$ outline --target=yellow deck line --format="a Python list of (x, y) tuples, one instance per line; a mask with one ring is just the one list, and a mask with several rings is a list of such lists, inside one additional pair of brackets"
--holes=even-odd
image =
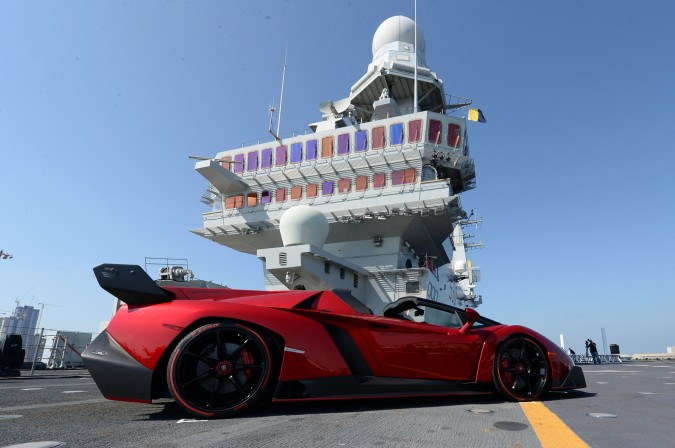
[(529, 421), (542, 445), (542, 448), (589, 448), (589, 446), (578, 436), (555, 414), (551, 411), (541, 402), (520, 402), (521, 408)]

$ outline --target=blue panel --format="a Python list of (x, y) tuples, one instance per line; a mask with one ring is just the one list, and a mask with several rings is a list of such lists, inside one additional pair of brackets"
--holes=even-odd
[(402, 122), (397, 124), (392, 124), (390, 127), (390, 139), (391, 145), (398, 145), (402, 144), (403, 140), (403, 126)]
[(307, 142), (306, 147), (306, 160), (314, 160), (317, 158), (318, 150), (317, 140), (311, 140)]
[(363, 130), (361, 131), (357, 131), (355, 134), (356, 147), (355, 150), (357, 152), (362, 152), (367, 150), (367, 131)]
[(295, 143), (291, 145), (291, 163), (298, 163), (302, 161), (302, 143)]

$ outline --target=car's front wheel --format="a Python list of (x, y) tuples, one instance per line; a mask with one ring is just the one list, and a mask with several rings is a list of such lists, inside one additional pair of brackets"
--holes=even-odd
[(493, 374), (493, 383), (498, 392), (508, 399), (518, 401), (529, 401), (536, 400), (546, 391), (550, 374), (548, 360), (543, 350), (535, 341), (526, 337), (516, 336), (508, 339), (500, 345), (495, 355)]
[(269, 346), (265, 339), (258, 331), (243, 324), (222, 322), (204, 325), (189, 333), (174, 350), (169, 360), (167, 372), (167, 381), (170, 392), (177, 403), (188, 412), (201, 417), (226, 417), (248, 408), (260, 400), (266, 393), (271, 381), (273, 357)]

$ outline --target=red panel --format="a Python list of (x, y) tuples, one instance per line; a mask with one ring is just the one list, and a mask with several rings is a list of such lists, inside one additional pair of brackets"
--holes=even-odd
[(346, 179), (340, 179), (338, 182), (338, 192), (342, 194), (350, 193), (351, 189), (351, 179), (344, 178)]
[(373, 188), (379, 189), (387, 187), (386, 186), (386, 174), (384, 173), (377, 173), (373, 174)]
[(368, 187), (368, 177), (366, 176), (358, 176), (355, 180), (355, 190), (358, 191), (363, 191), (367, 189)]
[(330, 136), (322, 138), (321, 142), (322, 152), (321, 151), (322, 158), (329, 158), (333, 156), (333, 144), (334, 140), (332, 136)]
[(448, 146), (453, 147), (458, 147), (460, 142), (460, 132), (461, 128), (458, 124), (450, 123), (448, 126), (448, 133), (447, 142)]
[(429, 129), (428, 134), (428, 141), (432, 143), (436, 143), (437, 144), (441, 142), (441, 122), (437, 120), (430, 120), (428, 128)]
[(421, 130), (422, 126), (421, 124), (421, 120), (411, 120), (408, 124), (408, 139), (410, 143), (417, 142), (421, 141)]
[(385, 144), (385, 127), (377, 127), (372, 129), (372, 149), (379, 149), (384, 148)]

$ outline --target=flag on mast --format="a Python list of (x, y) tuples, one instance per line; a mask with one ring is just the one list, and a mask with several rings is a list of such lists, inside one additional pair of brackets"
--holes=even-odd
[(486, 119), (481, 109), (477, 109), (471, 108), (469, 111), (468, 116), (468, 120), (473, 121), (484, 123), (486, 123)]

